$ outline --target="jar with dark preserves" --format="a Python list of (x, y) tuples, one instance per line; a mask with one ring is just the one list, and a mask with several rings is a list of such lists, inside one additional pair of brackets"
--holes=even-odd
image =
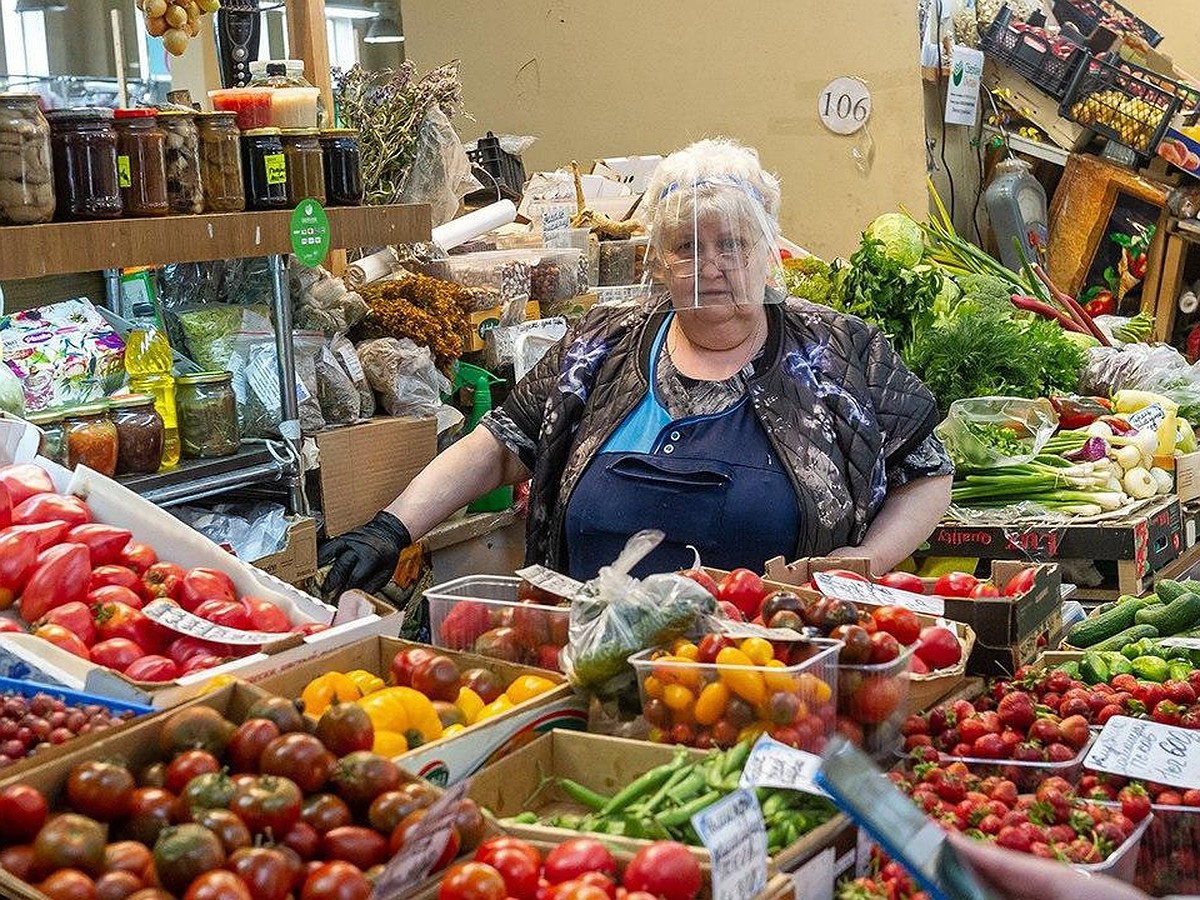
[(151, 109), (117, 109), (114, 114), (118, 140), (118, 167), (124, 215), (139, 217), (166, 216), (170, 211), (165, 160), (166, 136), (158, 124), (156, 112)]
[(200, 144), (200, 162), (205, 208), (207, 212), (235, 212), (244, 210), (246, 205), (240, 143), (241, 133), (236, 123), (236, 112), (214, 112), (199, 115), (197, 122)]
[(0, 94), (0, 224), (35, 224), (49, 221), (53, 216), (55, 207), (49, 126), (40, 109), (38, 94)]
[(252, 210), (280, 209), (288, 207), (288, 170), (279, 129), (265, 128), (247, 131), (242, 134), (242, 162), (246, 199), (246, 208)]
[(107, 402), (102, 401), (66, 409), (64, 413), (64, 427), (67, 449), (67, 464), (71, 468), (81, 464), (109, 477), (115, 476), (118, 454), (118, 439), (116, 427), (109, 415)]
[(320, 134), (320, 142), (322, 147), (327, 201), (330, 206), (356, 206), (362, 203), (363, 189), (359, 136), (357, 130), (340, 128), (324, 130)]
[(109, 219), (121, 217), (122, 199), (118, 171), (117, 134), (113, 124), (113, 110), (97, 108), (52, 110), (46, 115), (50, 124), (56, 203), (56, 218), (63, 220)]
[(63, 418), (63, 412), (58, 409), (47, 409), (36, 412), (26, 413), (25, 420), (41, 429), (41, 437), (38, 451), (41, 456), (66, 466), (65, 437)]
[(323, 157), (318, 131), (314, 129), (284, 129), (281, 135), (287, 167), (287, 188), (288, 204), (294, 207), (305, 199), (314, 199), (324, 206), (326, 199)]
[(179, 214), (198, 214), (204, 212), (204, 200), (200, 167), (199, 135), (195, 114), (180, 110), (159, 111), (159, 123), (165, 135), (165, 158), (168, 199), (171, 212)]
[(236, 397), (232, 385), (232, 374), (228, 372), (206, 372), (179, 376), (176, 380), (178, 414), (182, 455), (186, 458), (206, 458), (232, 455), (238, 452), (240, 440)]
[(163, 447), (165, 432), (163, 420), (155, 407), (155, 396), (147, 394), (130, 394), (109, 398), (112, 419), (117, 431), (118, 445), (117, 474), (151, 474), (158, 471), (162, 463)]

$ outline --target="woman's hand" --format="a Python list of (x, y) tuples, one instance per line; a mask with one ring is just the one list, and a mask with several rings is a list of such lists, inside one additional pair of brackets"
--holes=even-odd
[(888, 490), (884, 503), (869, 527), (863, 543), (857, 547), (843, 547), (831, 552), (830, 556), (838, 557), (869, 558), (872, 563), (872, 573), (885, 574), (910, 555), (929, 537), (949, 506), (952, 475), (916, 478), (901, 486)]

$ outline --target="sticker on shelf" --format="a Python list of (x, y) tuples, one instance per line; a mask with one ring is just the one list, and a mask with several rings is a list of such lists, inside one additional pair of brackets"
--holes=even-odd
[(767, 836), (760, 806), (753, 792), (741, 787), (693, 816), (691, 822), (702, 843), (711, 855), (712, 900), (743, 900), (756, 895), (766, 885), (767, 865)]
[(918, 594), (848, 578), (820, 573), (815, 573), (813, 578), (820, 593), (826, 596), (862, 604), (875, 606), (898, 605), (918, 613), (934, 617), (944, 616), (945, 611), (943, 598)]
[(746, 788), (766, 787), (793, 790), (821, 796), (829, 795), (815, 783), (815, 777), (821, 765), (821, 758), (808, 752), (791, 747), (764, 734), (756, 742), (743, 768), (740, 785)]
[(835, 79), (825, 86), (818, 96), (817, 109), (818, 115), (824, 125), (831, 131), (840, 135), (854, 134), (865, 126), (870, 116), (872, 108), (872, 97), (866, 83), (857, 78), (844, 76)]
[(313, 199), (309, 198), (301, 201), (294, 210), (290, 222), (290, 234), (293, 253), (300, 263), (310, 268), (318, 266), (328, 254), (330, 247), (330, 228), (327, 215), (321, 204)]
[(1124, 716), (1114, 716), (1103, 727), (1084, 760), (1084, 766), (1090, 769), (1188, 789), (1200, 787), (1200, 731), (1182, 728)]

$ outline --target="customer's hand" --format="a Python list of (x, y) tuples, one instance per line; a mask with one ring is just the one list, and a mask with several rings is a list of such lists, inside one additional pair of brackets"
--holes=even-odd
[(412, 543), (408, 530), (400, 519), (385, 511), (381, 511), (369, 522), (359, 528), (332, 539), (321, 548), (318, 559), (320, 566), (332, 564), (324, 580), (322, 595), (329, 600), (335, 600), (344, 591), (350, 588), (359, 588), (369, 593), (375, 593), (384, 587), (392, 577), (402, 551)]
[(969, 866), (990, 893), (1006, 900), (1148, 900), (1147, 895), (1127, 884), (1114, 878), (1082, 872), (1065, 863), (1007, 850), (952, 833), (948, 836), (954, 849), (962, 860)]

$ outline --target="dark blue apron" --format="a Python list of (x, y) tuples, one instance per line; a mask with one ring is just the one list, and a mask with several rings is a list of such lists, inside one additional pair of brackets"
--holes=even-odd
[(791, 558), (799, 543), (800, 513), (794, 489), (749, 401), (745, 397), (723, 413), (672, 420), (656, 396), (657, 363), (671, 316), (665, 318), (650, 353), (649, 390), (588, 465), (573, 492), (565, 512), (569, 575), (587, 581), (619, 555), (630, 535), (648, 527), (665, 531), (665, 541), (632, 572), (636, 577), (691, 567), (694, 557), (688, 545), (698, 548), (704, 565), (727, 569), (745, 567), (761, 572), (765, 561), (780, 555)]

